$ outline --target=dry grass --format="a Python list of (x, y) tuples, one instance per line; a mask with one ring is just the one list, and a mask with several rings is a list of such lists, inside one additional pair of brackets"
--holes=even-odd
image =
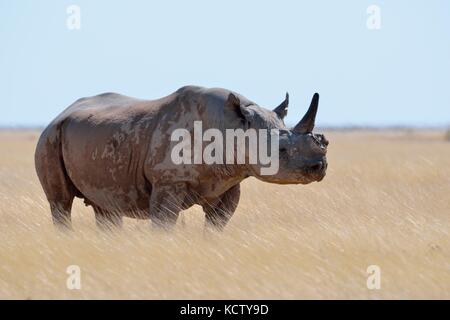
[[(0, 134), (0, 298), (59, 298), (257, 298), (363, 298), (450, 298), (450, 144), (444, 140), (444, 132), (375, 132), (329, 133), (329, 171), (324, 181), (306, 186), (280, 186), (267, 184), (251, 179), (243, 183), (241, 203), (229, 226), (223, 234), (203, 235), (203, 214), (196, 206), (183, 215), (183, 221), (172, 234), (153, 234), (147, 222), (126, 220), (124, 231), (103, 234), (96, 230), (92, 211), (79, 201), (75, 203), (73, 214), (75, 232), (67, 235), (55, 231), (51, 223), (48, 206), (34, 171), (33, 154), (38, 132), (4, 132)], [(73, 264), (80, 265), (82, 272), (82, 290), (66, 289), (66, 267)], [(373, 264), (380, 265), (382, 275), (381, 290), (368, 290), (366, 286), (366, 267)]]

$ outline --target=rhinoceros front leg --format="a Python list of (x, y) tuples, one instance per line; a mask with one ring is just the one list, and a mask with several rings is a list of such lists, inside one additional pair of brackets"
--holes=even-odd
[(203, 209), (205, 213), (205, 227), (209, 229), (213, 229), (221, 231), (226, 225), (234, 213), (237, 207), (240, 197), (240, 186), (241, 185), (237, 184), (221, 195), (221, 197), (214, 202), (203, 206)]
[(174, 183), (176, 184), (158, 185), (152, 185), (152, 193), (150, 198), (149, 213), (153, 225), (157, 228), (168, 230), (172, 229), (176, 223), (186, 194), (186, 183)]

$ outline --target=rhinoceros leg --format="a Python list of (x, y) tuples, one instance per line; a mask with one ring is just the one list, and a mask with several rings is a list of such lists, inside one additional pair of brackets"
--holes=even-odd
[(61, 141), (58, 127), (50, 127), (45, 130), (40, 139), (36, 150), (35, 159), (36, 170), (47, 199), (50, 205), (53, 223), (57, 227), (64, 229), (70, 228), (71, 224), (71, 210), (73, 199), (77, 194), (77, 190), (68, 176), (65, 168), (61, 148)]
[(149, 208), (149, 213), (153, 226), (159, 229), (169, 230), (173, 228), (178, 218), (179, 214), (182, 209), (182, 205), (186, 195), (186, 183), (175, 183), (177, 184), (163, 185), (153, 185)]
[(71, 229), (71, 210), (73, 199), (67, 200), (49, 201), (52, 217), (53, 222), (56, 227), (62, 230)]
[(217, 201), (208, 205), (204, 205), (203, 209), (205, 213), (205, 228), (212, 228), (221, 231), (226, 225), (234, 213), (237, 207), (240, 197), (240, 186), (241, 185), (237, 184), (224, 193)]
[(110, 230), (114, 228), (118, 228), (122, 227), (122, 216), (120, 213), (110, 212), (103, 209), (97, 206), (94, 206), (95, 217), (96, 221), (96, 225), (102, 230)]

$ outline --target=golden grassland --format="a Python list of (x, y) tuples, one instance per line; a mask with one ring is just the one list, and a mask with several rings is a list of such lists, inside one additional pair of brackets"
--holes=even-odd
[[(252, 179), (243, 182), (240, 206), (224, 233), (208, 234), (203, 233), (203, 216), (199, 207), (194, 207), (183, 214), (173, 233), (152, 233), (150, 222), (125, 219), (124, 230), (104, 233), (96, 229), (92, 210), (76, 199), (73, 211), (74, 232), (66, 234), (54, 231), (47, 203), (34, 171), (33, 157), (38, 131), (0, 131), (0, 298), (15, 299), (61, 298), (66, 299), (104, 298), (157, 299), (173, 298), (284, 299), (337, 298), (348, 299), (419, 298), (450, 299), (450, 142), (445, 140), (443, 131), (392, 131), (327, 132), (330, 141), (328, 174), (321, 183), (283, 186), (268, 184)], [(66, 267), (77, 264), (81, 269), (82, 290), (68, 290), (66, 286)], [(368, 265), (378, 265), (381, 269), (381, 290), (369, 290), (366, 285)]]

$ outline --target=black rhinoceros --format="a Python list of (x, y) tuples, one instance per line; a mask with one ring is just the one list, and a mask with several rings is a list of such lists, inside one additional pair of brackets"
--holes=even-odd
[[(312, 133), (318, 106), (318, 94), (314, 95), (307, 113), (294, 128), (288, 129), (283, 122), (288, 106), (288, 97), (272, 111), (263, 108), (241, 95), (225, 89), (186, 86), (167, 96), (156, 100), (141, 100), (113, 93), (107, 93), (77, 100), (48, 125), (40, 137), (35, 154), (35, 163), (38, 176), (50, 205), (54, 225), (70, 228), (73, 197), (83, 198), (86, 204), (94, 208), (98, 226), (121, 225), (123, 216), (151, 220), (155, 226), (169, 228), (175, 224), (180, 211), (197, 204), (202, 206), (206, 217), (206, 225), (221, 229), (225, 226), (236, 209), (240, 195), (240, 182), (251, 176), (267, 182), (282, 184), (304, 184), (323, 179), (327, 168), (326, 155), (328, 142), (323, 135)], [(215, 129), (215, 133), (226, 133), (228, 129), (257, 130), (269, 130), (277, 132), (271, 145), (277, 145), (278, 170), (271, 174), (261, 174), (263, 163), (206, 163), (197, 161), (181, 163), (172, 160), (174, 143), (171, 134), (177, 130), (187, 133), (194, 133), (194, 123), (201, 122), (202, 130)], [(197, 151), (204, 152), (206, 141), (197, 141)], [(244, 142), (245, 159), (248, 160), (250, 143)], [(197, 139), (189, 137), (189, 141)]]

